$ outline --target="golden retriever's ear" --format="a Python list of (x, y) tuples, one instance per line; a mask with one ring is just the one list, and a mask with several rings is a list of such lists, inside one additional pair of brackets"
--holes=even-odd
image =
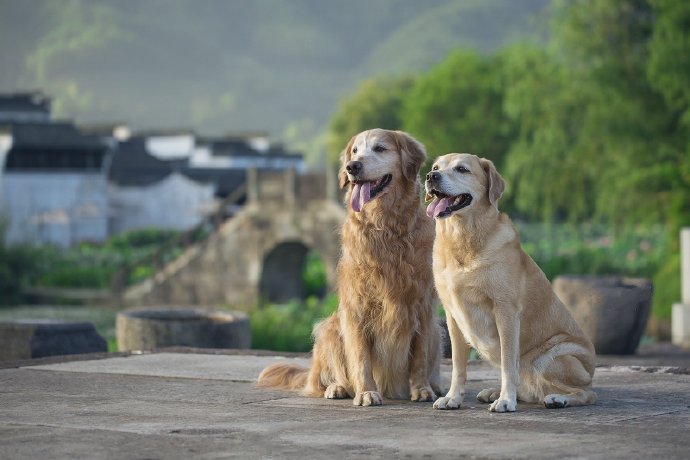
[(406, 180), (415, 180), (421, 166), (427, 158), (426, 150), (422, 144), (407, 133), (400, 131), (395, 131), (396, 136), (395, 136), (402, 159), (402, 167), (403, 175)]
[(348, 176), (345, 168), (346, 164), (350, 161), (351, 156), (351, 152), (356, 136), (356, 135), (350, 139), (348, 143), (344, 149), (341, 153), (340, 160), (340, 167), (338, 175), (339, 181), (339, 185), (341, 189), (345, 188), (349, 182)]
[(488, 179), (488, 197), (491, 204), (497, 208), (497, 202), (504, 192), (505, 186), (505, 181), (498, 172), (492, 161), (484, 158), (480, 158), (480, 163)]

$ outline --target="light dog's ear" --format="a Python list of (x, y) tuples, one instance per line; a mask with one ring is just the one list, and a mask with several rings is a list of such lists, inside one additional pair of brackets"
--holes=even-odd
[(488, 197), (490, 202), (494, 207), (498, 208), (497, 204), (505, 189), (505, 181), (498, 172), (492, 161), (484, 158), (480, 158), (480, 163), (482, 168), (486, 174), (489, 183), (488, 186)]
[(345, 168), (346, 164), (350, 161), (351, 157), (351, 152), (356, 136), (356, 135), (350, 139), (348, 143), (344, 149), (341, 153), (340, 158), (340, 168), (338, 174), (339, 181), (339, 185), (341, 189), (345, 188), (349, 181), (347, 173)]
[(421, 166), (427, 158), (426, 150), (422, 144), (407, 133), (400, 131), (395, 131), (396, 136), (395, 137), (402, 159), (402, 169), (403, 175), (406, 180), (414, 181), (416, 178)]

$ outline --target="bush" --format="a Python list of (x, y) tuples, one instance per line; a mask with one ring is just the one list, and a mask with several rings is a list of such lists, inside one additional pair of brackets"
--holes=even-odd
[(336, 295), (331, 295), (322, 300), (312, 297), (303, 302), (295, 300), (281, 305), (272, 305), (258, 306), (249, 312), (252, 332), (252, 349), (265, 349), (277, 351), (292, 351), (305, 352), (311, 350), (312, 344), (312, 339), (311, 335), (314, 324), (318, 321), (328, 316), (337, 309), (338, 301)]

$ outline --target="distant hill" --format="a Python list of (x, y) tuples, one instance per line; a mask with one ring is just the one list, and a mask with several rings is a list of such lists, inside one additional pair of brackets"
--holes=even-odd
[(267, 130), (275, 137), (313, 136), (324, 127), (340, 99), (351, 92), (362, 78), (383, 73), (416, 72), (443, 58), (454, 47), (470, 47), (487, 53), (509, 42), (530, 37), (541, 31), (538, 18), (550, 0), (354, 0), (342, 1), (306, 0), (117, 0), (0, 0), (0, 92), (40, 88), (55, 96), (56, 114), (86, 123), (127, 121), (135, 128), (191, 127), (203, 133), (216, 134), (229, 131)]

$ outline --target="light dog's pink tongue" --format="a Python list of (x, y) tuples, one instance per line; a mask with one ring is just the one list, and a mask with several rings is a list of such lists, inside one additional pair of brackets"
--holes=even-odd
[(356, 212), (360, 212), (364, 204), (370, 201), (371, 197), (371, 182), (364, 182), (355, 184), (352, 192), (351, 199), (351, 205), (352, 209)]
[(450, 204), (450, 198), (447, 197), (441, 198), (436, 197), (427, 207), (426, 212), (428, 217), (436, 217), (447, 208)]

